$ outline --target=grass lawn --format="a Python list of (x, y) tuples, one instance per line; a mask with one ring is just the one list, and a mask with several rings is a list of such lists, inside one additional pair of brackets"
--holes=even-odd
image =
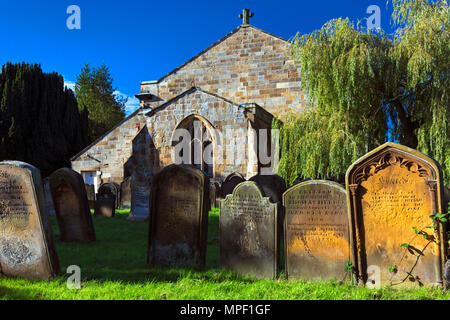
[[(241, 277), (227, 271), (221, 270), (219, 264), (219, 252), (218, 233), (219, 218), (217, 210), (210, 213), (206, 271), (202, 272), (186, 269), (151, 268), (146, 263), (146, 253), (148, 229), (148, 223), (126, 221), (128, 211), (121, 211), (112, 219), (93, 217), (97, 239), (96, 243), (63, 243), (59, 241), (58, 229), (56, 219), (52, 217), (53, 226), (56, 236), (56, 244), (61, 266), (62, 275), (49, 282), (14, 279), (0, 277), (0, 299), (165, 299), (190, 299), (195, 300), (226, 299), (281, 299), (285, 300), (316, 299), (446, 299), (450, 299), (450, 294), (436, 288), (402, 289), (387, 288), (371, 290), (336, 281), (309, 283), (298, 281), (293, 282), (282, 279), (271, 281)], [(69, 265), (77, 265), (81, 267), (82, 285), (81, 290), (69, 290), (66, 286), (66, 280), (69, 275), (64, 273)]]

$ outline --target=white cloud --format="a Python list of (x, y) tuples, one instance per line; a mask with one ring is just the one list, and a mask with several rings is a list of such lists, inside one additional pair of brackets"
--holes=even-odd
[(75, 86), (75, 82), (67, 80), (64, 80), (64, 85), (68, 88), (74, 91)]
[(135, 97), (134, 96), (130, 96), (126, 94), (119, 91), (115, 91), (114, 94), (120, 96), (124, 98), (128, 98), (127, 102), (125, 106), (125, 112), (127, 116), (134, 112), (135, 111), (139, 108), (140, 104), (139, 100)]

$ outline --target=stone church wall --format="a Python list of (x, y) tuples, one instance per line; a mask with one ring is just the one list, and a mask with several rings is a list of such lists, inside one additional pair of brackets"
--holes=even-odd
[(241, 26), (221, 42), (202, 53), (192, 60), (165, 76), (156, 83), (142, 83), (141, 88), (141, 93), (150, 93), (155, 94), (166, 101), (178, 95), (192, 87), (197, 87), (225, 98), (239, 104), (244, 103), (255, 103), (274, 115), (283, 119), (290, 113), (299, 113), (303, 111), (306, 105), (306, 97), (300, 88), (299, 64), (288, 59), (286, 53), (287, 41), (250, 26)]

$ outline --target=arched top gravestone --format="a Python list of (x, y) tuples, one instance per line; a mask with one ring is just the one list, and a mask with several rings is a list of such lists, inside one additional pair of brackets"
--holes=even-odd
[(44, 212), (44, 195), (40, 173), (38, 169), (26, 163), (15, 161), (0, 162), (0, 257), (1, 273), (7, 276), (46, 280), (51, 278), (59, 273), (59, 266), (58, 259), (55, 249), (53, 235), (48, 217), (48, 213)]
[(87, 194), (82, 176), (71, 169), (67, 168), (62, 168), (52, 173), (50, 177), (50, 188), (55, 205), (55, 209), (60, 231), (62, 241), (95, 241), (95, 233), (89, 206)]
[(101, 185), (98, 190), (97, 194), (97, 198), (106, 198), (113, 199), (115, 207), (117, 208), (118, 207), (119, 199), (119, 195), (120, 187), (115, 183), (109, 182)]
[(349, 226), (348, 219), (345, 188), (339, 184), (332, 181), (310, 180), (298, 184), (288, 189), (283, 196), (283, 202), (285, 210), (285, 246), (286, 272), (289, 279), (317, 280), (338, 279), (343, 279), (345, 275), (345, 263), (350, 260)]
[(210, 208), (209, 187), (209, 178), (201, 171), (191, 166), (185, 165), (169, 165), (154, 176), (151, 186), (150, 201), (150, 217), (148, 251), (148, 263), (155, 265), (170, 266), (184, 266), (198, 268), (203, 268), (205, 264), (208, 218)]
[(239, 173), (235, 172), (226, 177), (222, 184), (220, 188), (220, 195), (223, 200), (227, 195), (232, 193), (235, 187), (239, 184), (247, 180)]
[(259, 174), (249, 179), (249, 181), (253, 181), (257, 183), (262, 189), (264, 194), (269, 197), (272, 202), (277, 203), (281, 203), (283, 194), (286, 190), (286, 184), (285, 180), (281, 177), (277, 175), (261, 175)]
[[(367, 268), (371, 266), (379, 266), (381, 273), (381, 284), (403, 285), (408, 284), (442, 284), (443, 279), (442, 275), (447, 249), (447, 236), (442, 225), (438, 223), (438, 229), (434, 231), (435, 222), (429, 216), (443, 212), (442, 174), (439, 164), (429, 156), (404, 146), (392, 143), (386, 143), (357, 160), (347, 171), (346, 180), (348, 203), (352, 227), (353, 260), (361, 283), (368, 281)], [(390, 266), (396, 266), (394, 272), (390, 272)]]
[(268, 278), (272, 279), (277, 276), (279, 267), (279, 241), (277, 204), (271, 203), (269, 197), (264, 197), (261, 189), (256, 182), (247, 181), (242, 183), (235, 187), (233, 193), (229, 195), (223, 200), (220, 201), (220, 246), (221, 264), (225, 267), (241, 274), (251, 275), (260, 278)]

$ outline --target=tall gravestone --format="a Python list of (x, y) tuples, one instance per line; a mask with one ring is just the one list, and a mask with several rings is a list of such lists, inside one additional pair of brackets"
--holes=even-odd
[(47, 280), (59, 273), (59, 267), (58, 258), (55, 250), (53, 236), (48, 215), (44, 210), (44, 195), (41, 177), (38, 169), (26, 163), (13, 161), (0, 162), (0, 259), (1, 273), (7, 276), (35, 279)]
[(341, 279), (345, 277), (345, 263), (350, 260), (349, 228), (345, 188), (339, 184), (330, 181), (310, 180), (291, 187), (283, 194), (283, 202), (285, 210), (285, 250), (286, 272), (288, 279), (314, 280)]
[(144, 221), (149, 219), (150, 211), (150, 188), (153, 176), (150, 170), (141, 162), (135, 169), (132, 174), (130, 184), (131, 182), (131, 210), (129, 215), (128, 220), (137, 221)]
[(267, 278), (272, 279), (277, 276), (279, 267), (279, 242), (277, 204), (270, 202), (269, 197), (264, 197), (261, 189), (256, 183), (247, 181), (240, 184), (234, 189), (233, 193), (220, 202), (220, 247), (221, 265), (240, 274), (254, 276), (258, 278)]
[(85, 185), (82, 176), (76, 172), (68, 168), (62, 168), (54, 172), (50, 177), (50, 187), (55, 206), (56, 214), (60, 231), (61, 240), (66, 242), (75, 241), (95, 241), (95, 233), (91, 215)]
[[(348, 203), (351, 220), (352, 249), (353, 260), (358, 272), (358, 277), (361, 284), (372, 281), (367, 274), (368, 268), (380, 268), (381, 284), (403, 285), (426, 284), (442, 284), (444, 267), (447, 249), (447, 236), (443, 225), (439, 223), (437, 231), (432, 228), (435, 223), (429, 216), (443, 212), (442, 174), (438, 163), (431, 158), (415, 150), (392, 143), (388, 143), (370, 152), (354, 163), (347, 171), (346, 180)], [(417, 229), (417, 235), (413, 229)]]
[(91, 209), (95, 209), (95, 200), (96, 198), (95, 187), (94, 185), (86, 184), (85, 183), (85, 187), (88, 199), (89, 207)]
[(122, 209), (130, 209), (131, 207), (131, 177), (128, 177), (121, 183), (120, 188), (120, 203), (119, 207)]
[(246, 181), (244, 177), (239, 173), (235, 172), (227, 176), (223, 182), (221, 186), (220, 193), (221, 198), (224, 199), (228, 194), (232, 194), (233, 191), (236, 186), (241, 183)]
[(184, 165), (171, 165), (166, 167), (154, 176), (151, 186), (151, 193), (150, 198), (151, 204), (149, 230), (148, 264), (164, 266), (184, 266), (198, 268), (203, 268), (205, 264), (207, 237), (208, 215), (210, 209), (209, 188), (209, 178), (201, 171), (193, 167)]

